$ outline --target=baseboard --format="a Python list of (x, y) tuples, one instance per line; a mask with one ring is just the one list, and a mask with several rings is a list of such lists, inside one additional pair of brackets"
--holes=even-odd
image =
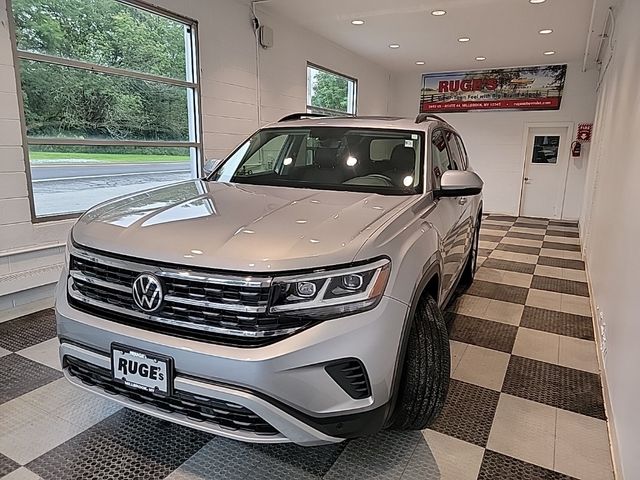
[[(592, 320), (595, 336), (597, 355), (599, 365), (603, 394), (605, 410), (607, 418), (607, 425), (609, 436), (611, 453), (615, 479), (620, 480), (624, 480), (617, 435), (610, 396), (604, 359), (604, 355), (601, 348), (602, 342), (600, 329), (598, 323), (598, 312), (592, 288), (592, 283), (588, 265), (585, 254), (583, 249), (582, 254), (585, 265), (585, 271), (589, 291), (592, 314)], [(581, 249), (583, 248), (581, 240)]]
[(53, 308), (54, 304), (54, 298), (52, 297), (42, 299), (12, 308), (4, 311), (0, 311), (0, 323), (43, 310)]

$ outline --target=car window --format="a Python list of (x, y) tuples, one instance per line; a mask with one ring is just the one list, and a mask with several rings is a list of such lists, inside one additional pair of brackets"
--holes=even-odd
[[(216, 181), (260, 185), (368, 192), (381, 194), (412, 195), (422, 192), (424, 149), (424, 134), (416, 131), (363, 129), (359, 128), (318, 126), (302, 128), (273, 128), (261, 130), (247, 141), (248, 146), (237, 149), (209, 179)], [(375, 152), (380, 160), (371, 159), (373, 143)]]
[(460, 170), (465, 170), (465, 167), (462, 156), (457, 143), (456, 136), (453, 132), (449, 131), (445, 131), (445, 137), (447, 141), (449, 148), (449, 152), (451, 159), (455, 165), (455, 169)]
[(444, 134), (442, 130), (437, 130), (433, 132), (431, 146), (435, 187), (439, 189), (440, 183), (440, 179), (443, 173), (448, 170), (452, 170), (456, 169), (455, 164), (453, 164), (449, 156), (447, 145)]
[(469, 165), (468, 156), (466, 150), (466, 149), (462, 140), (458, 135), (455, 135), (456, 142), (458, 146), (460, 153), (461, 154), (464, 166), (464, 169), (467, 170)]

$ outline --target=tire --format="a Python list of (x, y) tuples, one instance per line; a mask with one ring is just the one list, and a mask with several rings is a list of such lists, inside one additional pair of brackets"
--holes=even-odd
[(450, 371), (450, 355), (448, 333), (442, 313), (433, 298), (429, 296), (421, 301), (416, 310), (411, 329), (400, 382), (398, 397), (392, 421), (392, 428), (403, 430), (422, 430), (433, 422), (444, 406), (448, 390)]
[(460, 285), (465, 288), (468, 288), (472, 283), (475, 277), (475, 273), (477, 268), (477, 261), (479, 245), (480, 217), (478, 217), (474, 228), (472, 244), (469, 255), (466, 261), (465, 267), (460, 279)]

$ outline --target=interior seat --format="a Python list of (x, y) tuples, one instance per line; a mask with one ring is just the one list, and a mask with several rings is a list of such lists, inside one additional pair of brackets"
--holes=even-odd
[(306, 169), (302, 174), (300, 179), (305, 182), (323, 184), (339, 184), (348, 178), (348, 173), (338, 165), (339, 161), (337, 154), (338, 150), (334, 148), (320, 148), (315, 149), (312, 168)]
[(407, 176), (413, 176), (415, 172), (415, 158), (416, 154), (414, 149), (403, 145), (397, 145), (392, 152), (390, 160), (390, 169), (382, 173), (391, 179), (396, 186), (404, 187), (404, 178)]

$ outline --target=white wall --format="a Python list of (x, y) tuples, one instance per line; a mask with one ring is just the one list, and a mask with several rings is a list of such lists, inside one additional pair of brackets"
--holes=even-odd
[[(486, 184), (484, 193), (485, 211), (517, 215), (520, 197), (520, 191), (524, 165), (523, 138), (526, 123), (571, 122), (575, 124), (592, 121), (594, 116), (596, 72), (581, 73), (581, 65), (569, 64), (565, 88), (560, 111), (527, 112), (511, 111), (458, 113), (441, 115), (462, 134), (474, 168), (482, 177)], [(417, 72), (394, 77), (390, 114), (412, 117), (418, 113), (421, 79), (421, 75)], [(588, 146), (579, 159), (570, 159), (563, 219), (579, 219), (588, 155)], [(570, 133), (575, 139), (575, 132)]]
[[(0, 318), (22, 312), (14, 308), (33, 301), (50, 301), (53, 283), (57, 280), (63, 261), (63, 245), (73, 221), (31, 224), (28, 193), (23, 156), (15, 74), (5, 0), (0, 0)], [(153, 0), (153, 4), (197, 20), (199, 29), (202, 111), (205, 158), (221, 158), (258, 127), (256, 59), (255, 38), (252, 30), (249, 4), (234, 0), (184, 0), (180, 2), (169, 0)], [(329, 41), (279, 18), (260, 15), (275, 30), (275, 48), (260, 51), (261, 89), (261, 123), (275, 120), (288, 113), (306, 110), (306, 61), (310, 61), (359, 79), (359, 110), (363, 114), (386, 114), (389, 95), (389, 73), (379, 66), (367, 61)]]
[(640, 1), (627, 0), (616, 13), (615, 52), (599, 92), (598, 107), (594, 129), (595, 135), (588, 175), (584, 210), (581, 226), (587, 265), (593, 291), (593, 299), (606, 324), (606, 353), (604, 363), (615, 431), (624, 477), (629, 480), (640, 478), (640, 416), (638, 409), (640, 394), (640, 350), (637, 343), (640, 338), (640, 298), (639, 294), (640, 262), (640, 251), (638, 247), (640, 236), (640, 91), (637, 86), (640, 75), (640, 31), (637, 26), (640, 15)]

